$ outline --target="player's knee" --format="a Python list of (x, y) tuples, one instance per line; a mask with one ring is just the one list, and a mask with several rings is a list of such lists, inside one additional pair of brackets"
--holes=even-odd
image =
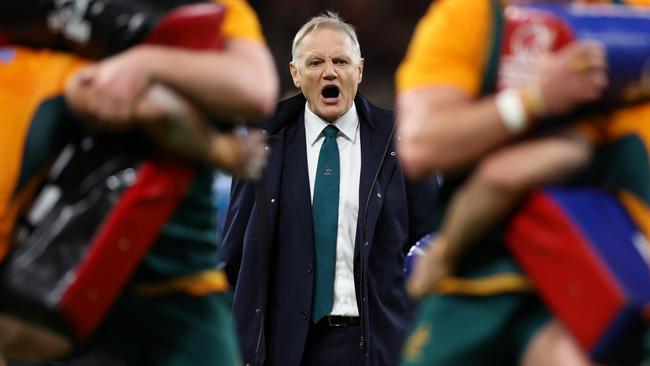
[(540, 329), (530, 342), (525, 352), (521, 361), (521, 366), (593, 366), (571, 335), (561, 324), (556, 321), (552, 321)]

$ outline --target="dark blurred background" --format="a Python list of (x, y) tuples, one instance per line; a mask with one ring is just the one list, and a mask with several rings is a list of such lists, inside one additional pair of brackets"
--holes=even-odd
[(287, 65), (291, 59), (291, 42), (298, 29), (310, 18), (328, 10), (336, 11), (344, 20), (356, 27), (362, 55), (365, 59), (365, 67), (363, 81), (360, 88), (361, 92), (377, 105), (392, 109), (394, 93), (394, 76), (397, 66), (404, 55), (412, 32), (419, 18), (423, 15), (431, 0), (258, 0), (249, 0), (250, 4), (255, 8), (262, 24), (264, 33), (275, 58), (282, 86), (281, 93), (282, 98), (298, 93), (291, 81)]

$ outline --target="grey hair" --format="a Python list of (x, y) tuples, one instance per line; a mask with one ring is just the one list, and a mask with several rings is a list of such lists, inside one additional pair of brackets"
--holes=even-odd
[(334, 29), (343, 32), (350, 40), (352, 42), (354, 55), (356, 56), (357, 60), (361, 59), (361, 53), (359, 44), (355, 29), (351, 24), (347, 23), (335, 12), (329, 10), (318, 16), (312, 18), (302, 26), (295, 36), (292, 43), (292, 59), (291, 63), (295, 63), (298, 57), (297, 52), (298, 47), (305, 37), (309, 34), (321, 28), (325, 28)]

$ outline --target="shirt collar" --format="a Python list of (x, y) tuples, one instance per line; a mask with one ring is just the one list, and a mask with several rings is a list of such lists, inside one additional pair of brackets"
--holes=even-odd
[[(353, 103), (351, 108), (334, 122), (331, 124), (338, 128), (342, 136), (348, 139), (354, 143), (356, 142), (359, 120), (355, 104)], [(306, 129), (306, 139), (312, 146), (322, 135), (323, 129), (329, 124), (316, 115), (311, 111), (307, 101), (305, 107), (305, 112), (304, 117)]]

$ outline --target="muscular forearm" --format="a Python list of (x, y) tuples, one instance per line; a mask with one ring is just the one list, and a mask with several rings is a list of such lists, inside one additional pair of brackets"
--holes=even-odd
[(228, 43), (224, 52), (197, 52), (151, 46), (141, 47), (142, 58), (144, 62), (150, 62), (153, 78), (171, 87), (198, 104), (207, 112), (218, 117), (231, 118), (255, 119), (271, 113), (276, 103), (278, 84), (273, 62), (268, 53), (262, 46), (246, 41), (235, 40)]
[[(496, 96), (475, 100), (468, 94), (457, 88), (440, 85), (401, 93), (398, 97), (398, 110), (401, 116), (399, 127), (401, 156), (406, 170), (412, 175), (423, 175), (433, 170), (446, 171), (460, 168), (475, 161), (489, 150), (506, 142), (516, 134), (523, 132), (532, 125), (532, 121), (549, 117), (566, 115), (577, 107), (599, 99), (608, 82), (605, 70), (604, 51), (600, 45), (592, 43), (572, 43), (555, 53), (542, 57), (536, 70), (531, 70), (533, 77), (528, 85), (512, 85)], [(586, 66), (576, 67), (576, 60), (581, 60)]]
[(399, 114), (398, 146), (401, 153), (402, 162), (407, 173), (412, 176), (421, 176), (435, 171), (446, 172), (460, 169), (474, 162), (487, 151), (511, 139), (513, 135), (506, 128), (502, 122), (492, 97), (475, 102), (470, 100), (468, 96), (457, 90), (449, 88), (432, 88), (428, 90), (417, 90), (400, 94), (397, 99)]

